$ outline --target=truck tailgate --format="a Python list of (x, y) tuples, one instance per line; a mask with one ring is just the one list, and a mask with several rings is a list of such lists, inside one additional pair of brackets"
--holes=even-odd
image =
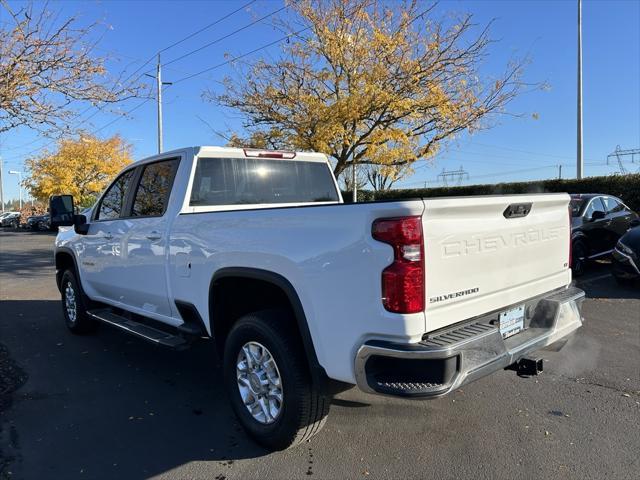
[(564, 194), (521, 195), (424, 199), (425, 208), (423, 222), (426, 275), (426, 331), (432, 331), (489, 312), (515, 305), (529, 298), (569, 284), (571, 280), (569, 264), (570, 229), (568, 211), (569, 196)]

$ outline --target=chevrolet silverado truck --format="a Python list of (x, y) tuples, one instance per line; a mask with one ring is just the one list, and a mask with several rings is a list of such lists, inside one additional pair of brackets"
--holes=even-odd
[(208, 147), (192, 147), (164, 153), (129, 165), (110, 185), (89, 212), (76, 216), (71, 195), (52, 196), (50, 207), (52, 225), (61, 227), (55, 242), (56, 277), (66, 324), (73, 334), (91, 332), (103, 322), (162, 346), (181, 349), (200, 339), (212, 339), (222, 360), (225, 387), (237, 419), (257, 442), (272, 449), (285, 449), (316, 435), (326, 420), (333, 392), (355, 385), (366, 393), (422, 398), (442, 397), (464, 384), (508, 367), (535, 374), (542, 366), (530, 354), (545, 347), (555, 348), (582, 324), (581, 303), (585, 293), (571, 285), (570, 219), (568, 194), (540, 194), (421, 199), (344, 204), (326, 155), (315, 153)]

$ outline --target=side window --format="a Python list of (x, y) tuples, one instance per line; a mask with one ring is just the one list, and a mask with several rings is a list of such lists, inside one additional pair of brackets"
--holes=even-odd
[(605, 207), (606, 205), (606, 211), (609, 212), (614, 213), (622, 211), (624, 208), (624, 206), (614, 198), (610, 197), (604, 197)]
[(602, 197), (595, 197), (590, 203), (586, 210), (584, 214), (585, 218), (591, 218), (591, 217), (595, 211), (599, 211), (606, 212), (605, 206), (604, 205), (602, 201)]
[(110, 187), (102, 198), (96, 217), (96, 220), (107, 220), (119, 218), (123, 210), (126, 198), (134, 173), (134, 169), (131, 169), (120, 175)]
[(166, 210), (174, 179), (179, 162), (178, 158), (148, 164), (144, 166), (143, 171), (134, 198), (131, 214), (132, 217), (139, 216), (162, 216)]

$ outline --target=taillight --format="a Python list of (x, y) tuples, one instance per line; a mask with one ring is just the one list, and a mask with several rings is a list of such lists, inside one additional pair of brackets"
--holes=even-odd
[(279, 159), (292, 159), (296, 157), (296, 152), (290, 151), (278, 151), (264, 150), (244, 148), (243, 150), (246, 157), (260, 158)]
[(572, 214), (571, 207), (570, 205), (568, 209), (569, 215), (569, 251), (568, 268), (571, 269), (572, 267)]
[(388, 244), (393, 247), (394, 255), (394, 262), (382, 271), (382, 301), (385, 308), (389, 311), (396, 313), (416, 313), (424, 310), (425, 300), (425, 279), (423, 235), (421, 217), (417, 216), (406, 217), (386, 218), (375, 220), (372, 226), (372, 235), (374, 239)]

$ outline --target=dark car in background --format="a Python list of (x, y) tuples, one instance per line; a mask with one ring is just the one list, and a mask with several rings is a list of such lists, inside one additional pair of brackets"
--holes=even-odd
[(37, 230), (44, 231), (50, 229), (50, 218), (48, 213), (41, 215), (35, 215), (28, 217), (27, 222), (27, 227), (33, 230)]
[(581, 275), (584, 271), (588, 261), (611, 254), (614, 250), (619, 239), (632, 227), (640, 223), (638, 215), (629, 208), (619, 199), (611, 195), (599, 194), (573, 194), (571, 197), (570, 208), (572, 219), (572, 269), (575, 276)]
[(613, 273), (615, 278), (621, 283), (629, 283), (640, 278), (640, 225), (631, 229), (620, 238), (612, 254), (613, 264)]

